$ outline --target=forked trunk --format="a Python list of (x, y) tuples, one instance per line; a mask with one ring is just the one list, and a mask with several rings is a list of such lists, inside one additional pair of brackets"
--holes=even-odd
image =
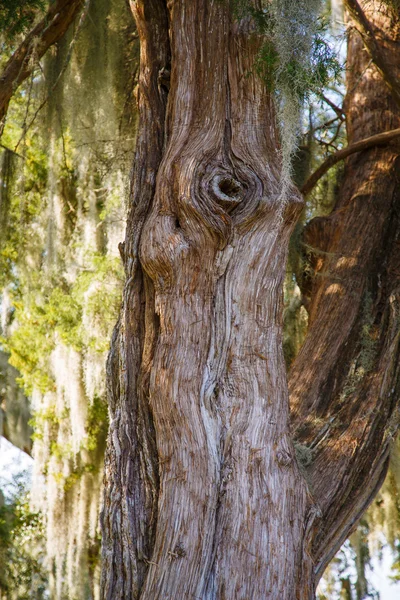
[[(303, 470), (299, 468), (289, 430), (289, 409), (285, 367), (282, 351), (282, 290), (289, 236), (303, 204), (295, 189), (284, 204), (280, 198), (278, 149), (273, 102), (253, 67), (261, 42), (251, 18), (234, 21), (227, 2), (208, 0), (137, 0), (132, 5), (141, 41), (141, 67), (139, 87), (140, 124), (133, 178), (132, 207), (122, 252), (127, 276), (123, 307), (114, 337), (108, 367), (111, 420), (105, 475), (105, 504), (103, 514), (103, 600), (179, 600), (194, 598), (205, 600), (308, 600), (314, 596), (316, 575), (314, 555), (319, 509), (312, 498)], [(349, 528), (352, 515), (345, 514), (345, 523), (335, 521), (335, 529)], [(331, 479), (336, 465), (329, 462)], [(336, 536), (328, 550), (336, 548)]]

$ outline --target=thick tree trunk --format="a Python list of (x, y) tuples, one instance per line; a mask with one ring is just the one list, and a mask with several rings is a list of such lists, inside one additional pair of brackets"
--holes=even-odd
[[(103, 513), (103, 599), (112, 600), (139, 598), (143, 600), (198, 598), (202, 600), (308, 600), (314, 596), (316, 578), (380, 480), (387, 456), (387, 445), (377, 447), (370, 475), (365, 466), (372, 459), (362, 441), (365, 427), (383, 427), (391, 409), (386, 401), (397, 365), (384, 378), (385, 411), (380, 419), (369, 417), (366, 425), (357, 420), (344, 459), (339, 448), (321, 444), (309, 474), (298, 466), (289, 427), (289, 404), (282, 348), (282, 289), (289, 236), (303, 204), (295, 189), (285, 205), (279, 199), (279, 163), (273, 103), (253, 68), (261, 41), (250, 19), (233, 20), (227, 3), (213, 0), (138, 0), (132, 4), (141, 41), (141, 68), (139, 86), (140, 125), (134, 172), (131, 210), (123, 253), (127, 278), (122, 311), (114, 336), (108, 366), (111, 421), (105, 471), (105, 501)], [(300, 376), (312, 366), (304, 358), (294, 370), (294, 413), (303, 422), (318, 404), (315, 394), (308, 398), (304, 380), (311, 389), (313, 381)], [(382, 361), (398, 345), (395, 296), (383, 319), (390, 336), (382, 340)], [(341, 502), (338, 491), (346, 474), (335, 480), (336, 468), (350, 467), (352, 485)], [(347, 495), (354, 490), (360, 468), (367, 488), (346, 504)], [(325, 529), (318, 527), (321, 504)], [(374, 443), (381, 443), (383, 435), (371, 434)], [(347, 314), (342, 330), (350, 331)], [(321, 455), (328, 469), (321, 474)]]
[[(295, 192), (285, 207), (279, 201), (279, 170), (273, 104), (260, 80), (252, 72), (260, 41), (250, 19), (234, 23), (226, 2), (170, 2), (154, 1), (133, 3), (142, 46), (139, 98), (141, 117), (133, 194), (134, 207), (128, 226), (124, 252), (128, 278), (122, 315), (109, 364), (112, 402), (112, 423), (106, 470), (106, 503), (104, 513), (104, 598), (206, 598), (245, 599), (309, 597), (303, 586), (310, 587), (310, 562), (304, 536), (305, 523), (313, 521), (314, 506), (298, 467), (288, 429), (288, 401), (285, 367), (282, 352), (282, 288), (289, 235), (303, 202)], [(172, 70), (167, 104), (166, 75)]]

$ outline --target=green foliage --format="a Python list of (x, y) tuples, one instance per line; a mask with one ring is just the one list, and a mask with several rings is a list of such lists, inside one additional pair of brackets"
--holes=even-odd
[[(327, 40), (328, 20), (319, 13), (320, 2), (313, 0), (301, 3), (297, 3), (292, 0), (275, 0), (265, 3), (261, 9), (256, 9), (246, 0), (232, 0), (233, 15), (238, 19), (251, 16), (264, 40), (255, 66), (257, 71), (266, 82), (269, 89), (281, 93), (289, 92), (302, 103), (313, 92), (317, 92), (339, 77), (342, 67), (332, 46)], [(277, 36), (277, 30), (281, 34), (285, 25), (290, 25), (282, 36)]]
[(24, 490), (24, 486), (19, 484), (15, 495), (12, 499), (0, 506), (0, 596), (12, 600), (40, 600), (46, 598), (47, 582), (47, 576), (44, 566), (44, 527), (42, 517), (40, 513), (32, 511), (29, 505), (29, 497)]
[[(27, 255), (32, 257), (37, 256), (37, 265), (40, 258), (40, 247), (43, 243), (41, 234), (37, 227), (37, 222), (43, 212), (48, 176), (48, 160), (35, 131), (33, 136), (27, 140), (24, 149), (24, 155), (18, 154), (10, 150), (3, 150), (0, 156), (2, 164), (0, 196), (0, 216), (1, 220), (0, 243), (0, 287), (4, 288), (9, 282), (15, 280), (15, 268), (18, 263), (26, 260)], [(13, 148), (17, 144), (21, 130), (16, 123), (23, 118), (23, 89), (18, 94), (13, 100), (9, 110), (9, 119), (2, 140), (6, 148)]]
[(261, 9), (255, 9), (247, 0), (233, 0), (232, 6), (233, 12), (237, 19), (251, 17), (256, 24), (263, 41), (255, 65), (255, 69), (271, 92), (275, 92), (278, 104), (278, 116), (281, 127), (282, 153), (281, 195), (284, 201), (291, 186), (292, 168), (292, 161), (297, 148), (301, 110), (305, 101), (313, 93), (318, 93), (329, 83), (337, 79), (342, 69), (335, 52), (326, 37), (327, 22), (321, 15), (321, 0), (308, 0), (304, 3), (293, 0), (274, 0), (263, 2)]
[(27, 395), (31, 394), (34, 388), (39, 389), (43, 393), (53, 388), (54, 384), (49, 372), (47, 361), (49, 354), (55, 345), (51, 335), (51, 332), (47, 329), (45, 319), (43, 319), (40, 308), (33, 306), (34, 313), (24, 312), (19, 315), (19, 327), (14, 331), (12, 336), (0, 338), (0, 342), (4, 350), (10, 354), (9, 362), (13, 366), (22, 374), (18, 380)]
[[(57, 412), (55, 405), (50, 405), (45, 409), (35, 410), (29, 424), (34, 431), (32, 438), (35, 439), (43, 439), (45, 426), (51, 427), (53, 431), (51, 437), (55, 438), (60, 424), (63, 419), (69, 419), (69, 410), (66, 406), (60, 416)], [(55, 443), (53, 438), (50, 444)], [(52, 448), (56, 451), (56, 445)], [(69, 451), (68, 455), (70, 455)]]
[(95, 396), (88, 408), (88, 413), (86, 426), (87, 438), (84, 445), (88, 451), (94, 451), (105, 442), (105, 438), (107, 434), (108, 426), (108, 407), (105, 400), (96, 396)]
[(8, 41), (12, 40), (18, 35), (25, 32), (27, 28), (31, 26), (36, 16), (45, 10), (46, 0), (2, 0), (0, 7), (0, 30), (2, 31), (4, 38)]
[[(54, 287), (49, 287), (22, 295), (20, 290), (15, 290), (13, 304), (18, 320), (18, 326), (6, 337), (0, 338), (0, 342), (5, 350), (11, 355), (9, 361), (21, 374), (20, 381), (26, 393), (31, 394), (34, 388), (44, 392), (54, 389), (54, 382), (51, 376), (48, 361), (56, 342), (55, 332), (64, 344), (78, 350), (88, 347), (99, 353), (107, 350), (109, 343), (109, 334), (119, 306), (121, 291), (116, 282), (122, 281), (122, 267), (119, 259), (94, 253), (91, 260), (92, 268), (85, 269), (78, 276), (74, 284), (69, 286), (64, 280)], [(83, 319), (84, 310), (87, 317), (99, 326), (87, 332)]]
[(396, 553), (395, 555), (396, 557), (392, 565), (392, 570), (394, 574), (391, 576), (391, 580), (396, 583), (400, 582), (400, 540), (399, 540), (396, 545)]
[(63, 482), (64, 491), (68, 491), (74, 488), (74, 486), (78, 484), (84, 474), (87, 473), (92, 474), (96, 472), (97, 468), (94, 464), (86, 464), (75, 468), (70, 475), (69, 475), (64, 479), (62, 474), (59, 474), (60, 483)]
[(269, 91), (273, 92), (275, 88), (276, 75), (278, 70), (279, 62), (279, 55), (271, 39), (266, 39), (261, 48), (258, 55), (255, 67), (258, 74), (265, 82)]
[(297, 52), (295, 44), (289, 56), (282, 62), (279, 50), (279, 46), (273, 34), (273, 25), (271, 20), (259, 20), (260, 25), (268, 28), (264, 31), (265, 40), (260, 50), (256, 65), (256, 70), (266, 83), (268, 88), (271, 92), (276, 90), (279, 95), (289, 94), (301, 104), (313, 93), (317, 93), (330, 83), (335, 82), (341, 73), (342, 69), (335, 52), (324, 36), (327, 29), (327, 22), (319, 16), (314, 32), (307, 57)]
[[(1, 345), (9, 350), (10, 361), (21, 372), (20, 383), (32, 398), (34, 450), (41, 482), (33, 481), (35, 500), (42, 506), (46, 516), (47, 562), (53, 573), (50, 596), (83, 600), (92, 596), (99, 576), (98, 518), (102, 464), (108, 425), (108, 416), (104, 383), (106, 354), (119, 308), (124, 275), (116, 244), (123, 238), (128, 172), (132, 162), (136, 119), (135, 99), (132, 94), (139, 53), (139, 45), (129, 7), (124, 3), (91, 0), (86, 6), (83, 27), (71, 28), (35, 67), (32, 77), (17, 90), (9, 106), (2, 142), (9, 150), (0, 150), (1, 193), (0, 212), (0, 243), (0, 287), (3, 293)], [(10, 52), (20, 41), (15, 30), (8, 44), (3, 39), (1, 62), (6, 63)], [(73, 513), (79, 520), (79, 525), (73, 533), (66, 527)], [(16, 0), (10, 6), (27, 8), (28, 3)], [(29, 3), (33, 14), (41, 2), (37, 0)], [(31, 26), (26, 12), (25, 26)], [(43, 494), (43, 478), (48, 487)]]
[(123, 269), (119, 257), (112, 257), (95, 252), (90, 254), (88, 261), (89, 268), (83, 270), (78, 276), (71, 292), (74, 299), (85, 311), (86, 316), (98, 327), (93, 327), (91, 331), (84, 331), (81, 325), (80, 334), (82, 342), (84, 337), (86, 346), (98, 352), (103, 352), (109, 349), (109, 335), (121, 302), (121, 291), (123, 279)]
[(54, 389), (54, 383), (49, 373), (48, 359), (55, 345), (55, 331), (63, 342), (79, 349), (81, 348), (80, 327), (81, 307), (69, 292), (67, 288), (55, 287), (47, 290), (41, 296), (37, 291), (23, 296), (19, 292), (13, 303), (18, 316), (18, 327), (8, 336), (0, 339), (1, 343), (10, 355), (9, 361), (21, 374), (20, 380), (27, 395), (31, 394), (33, 389), (36, 388), (43, 392)]

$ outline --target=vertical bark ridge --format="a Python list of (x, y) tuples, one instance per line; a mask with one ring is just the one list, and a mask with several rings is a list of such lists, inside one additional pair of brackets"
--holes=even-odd
[[(151, 283), (143, 273), (138, 258), (138, 249), (143, 223), (149, 210), (154, 193), (156, 176), (162, 154), (167, 93), (160, 83), (160, 72), (168, 67), (170, 58), (167, 11), (163, 0), (136, 1), (131, 3), (141, 41), (141, 63), (138, 90), (140, 119), (132, 178), (131, 208), (128, 216), (126, 240), (121, 249), (127, 278), (120, 317), (113, 336), (107, 368), (110, 427), (105, 461), (104, 504), (102, 515), (102, 598), (109, 600), (138, 599), (151, 556), (156, 518), (156, 506), (158, 495), (157, 455), (154, 447), (152, 418), (148, 400), (148, 380), (157, 329), (157, 320), (154, 316), (154, 294)], [(147, 311), (142, 310), (147, 302)]]
[[(160, 465), (160, 493), (155, 547), (141, 598), (195, 597), (208, 598), (290, 598), (304, 585), (301, 574), (310, 564), (303, 547), (303, 528), (312, 504), (306, 485), (298, 469), (288, 431), (288, 402), (281, 344), (281, 291), (288, 238), (301, 203), (297, 195), (284, 216), (277, 201), (279, 166), (271, 102), (261, 82), (252, 72), (260, 41), (251, 20), (231, 24), (228, 7), (222, 3), (192, 2), (190, 8), (170, 2), (171, 82), (168, 109), (168, 142), (160, 168), (152, 211), (143, 228), (140, 256), (144, 269), (154, 283), (161, 328), (152, 370), (150, 390)], [(277, 557), (285, 555), (284, 567)]]
[(160, 458), (160, 491), (156, 537), (152, 560), (142, 593), (142, 599), (201, 597), (212, 554), (219, 473), (219, 467), (214, 424), (201, 400), (201, 384), (208, 351), (214, 279), (212, 272), (218, 247), (225, 245), (229, 235), (230, 219), (210, 195), (209, 188), (214, 166), (223, 162), (225, 95), (224, 84), (225, 76), (226, 36), (227, 7), (222, 3), (194, 2), (184, 7), (182, 2), (170, 2), (171, 86), (168, 109), (168, 142), (158, 176), (158, 183), (151, 213), (144, 227), (141, 245), (141, 262), (154, 283), (156, 294), (156, 309), (160, 319), (160, 334), (154, 359), (150, 387), (150, 395), (156, 431), (158, 453)]
[[(310, 223), (304, 238), (313, 253), (312, 261), (315, 271), (310, 307), (310, 323), (308, 335), (290, 373), (290, 387), (293, 422), (296, 438), (314, 453), (308, 476), (324, 519), (314, 541), (313, 552), (318, 577), (371, 501), (386, 472), (390, 442), (398, 426), (398, 408), (400, 393), (400, 372), (398, 367), (400, 326), (398, 317), (400, 282), (398, 266), (400, 259), (399, 183), (400, 179), (399, 148), (394, 144), (384, 148), (372, 149), (347, 158), (343, 181), (335, 208), (330, 216)], [(348, 50), (348, 93), (345, 101), (349, 143), (400, 125), (400, 113), (385, 83), (363, 49), (360, 36), (351, 29)], [(399, 19), (386, 4), (378, 2), (361, 2), (398, 78), (400, 71), (398, 53), (392, 54), (399, 42)]]
[(308, 597), (310, 560), (303, 547), (304, 527), (313, 504), (296, 463), (293, 446), (288, 433), (288, 405), (286, 377), (282, 352), (281, 294), (282, 278), (291, 227), (301, 202), (294, 194), (291, 207), (283, 219), (282, 207), (277, 205), (279, 172), (272, 105), (258, 77), (244, 79), (241, 74), (252, 70), (260, 42), (248, 21), (239, 24), (233, 23), (229, 59), (229, 112), (232, 161), (241, 181), (245, 181), (248, 188), (246, 203), (239, 205), (232, 216), (236, 227), (231, 243), (231, 254), (222, 281), (224, 298), (223, 325), (214, 347), (224, 347), (224, 371), (219, 377), (216, 401), (221, 418), (222, 434), (222, 476), (217, 524), (215, 561), (209, 584), (207, 598), (279, 598)]

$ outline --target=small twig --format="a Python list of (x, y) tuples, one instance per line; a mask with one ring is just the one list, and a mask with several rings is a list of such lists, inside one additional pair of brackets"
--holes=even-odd
[(334, 118), (326, 122), (319, 126), (314, 128), (313, 132), (320, 130), (325, 129), (330, 126), (338, 120), (340, 120), (340, 122), (343, 122), (343, 118), (337, 116), (337, 117)]
[(333, 146), (334, 141), (335, 142), (339, 135), (341, 127), (342, 127), (343, 121), (340, 121), (336, 129), (336, 131), (333, 137), (330, 141), (330, 142)]
[(331, 141), (327, 142), (319, 138), (315, 138), (319, 145), (320, 145), (326, 148), (333, 148), (337, 153), (338, 149)]
[(323, 94), (321, 92), (320, 96), (325, 103), (329, 105), (336, 114), (338, 118), (343, 119), (346, 117), (345, 113), (343, 109), (339, 107), (335, 104), (327, 97)]
[(2, 143), (0, 143), (0, 147), (4, 148), (3, 149), (8, 151), (14, 154), (18, 157), (24, 160), (27, 160), (27, 158), (23, 155), (8, 147)]

